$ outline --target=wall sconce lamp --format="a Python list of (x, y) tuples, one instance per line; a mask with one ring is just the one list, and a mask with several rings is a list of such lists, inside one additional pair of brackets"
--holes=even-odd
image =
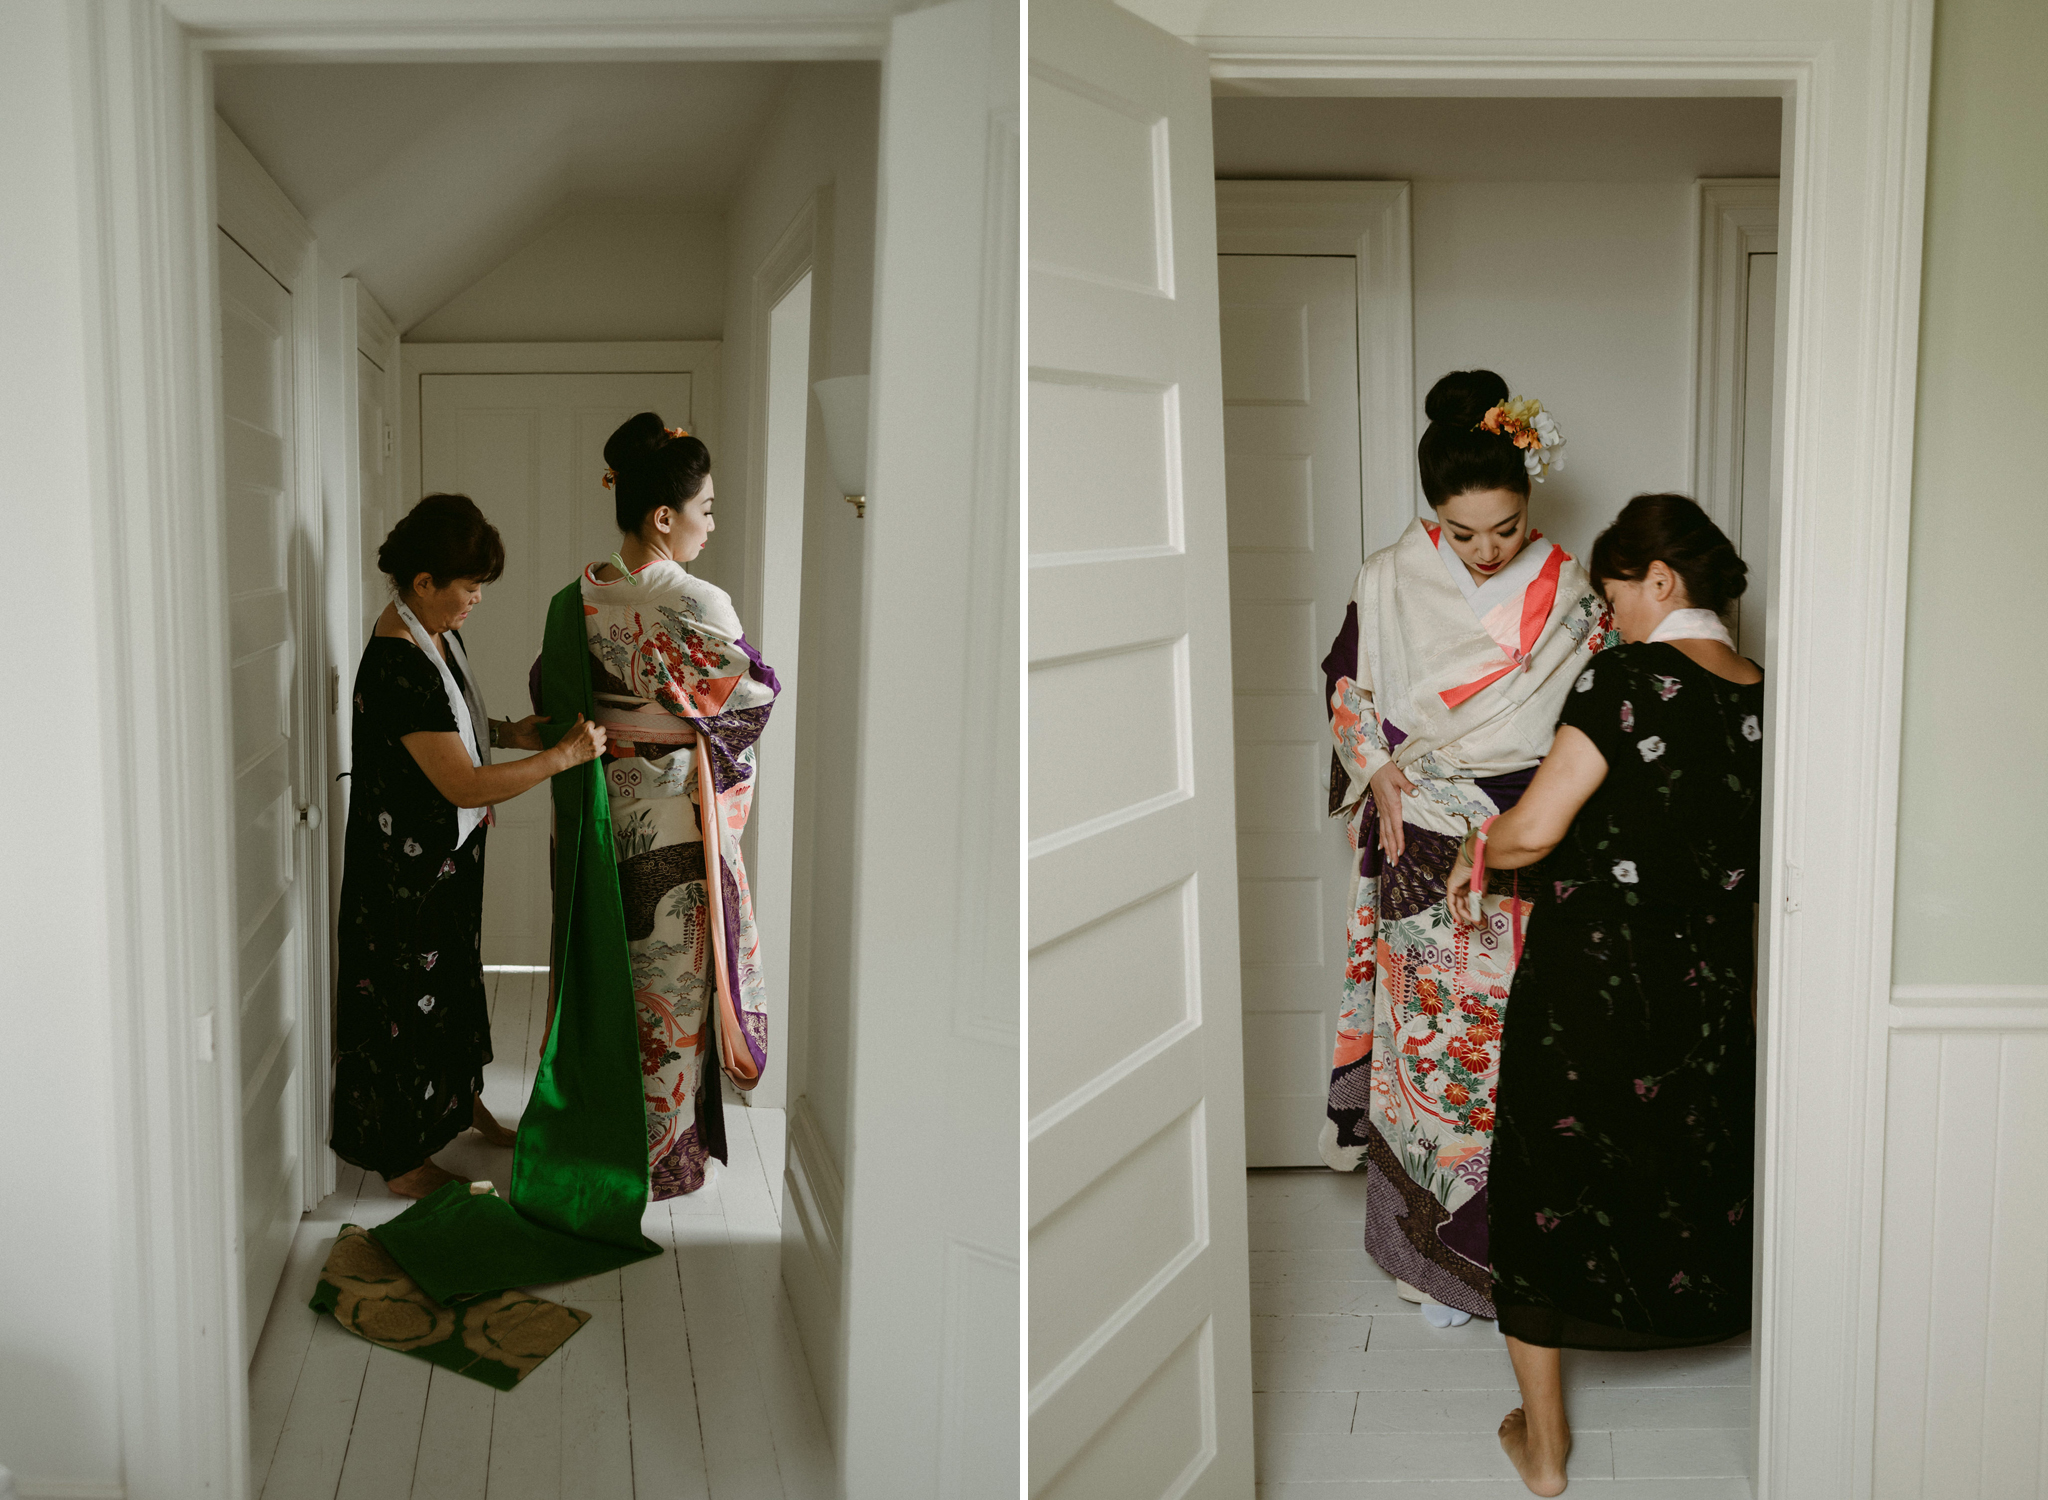
[(869, 378), (866, 374), (822, 379), (813, 385), (823, 416), (827, 461), (846, 501), (855, 506), (858, 518), (864, 518), (867, 481), (867, 452), (869, 405)]

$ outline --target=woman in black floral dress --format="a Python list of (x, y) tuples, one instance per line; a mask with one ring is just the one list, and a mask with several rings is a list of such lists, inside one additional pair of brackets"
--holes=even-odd
[[(1705, 513), (1686, 497), (1655, 495), (1635, 498), (1592, 548), (1589, 571), (1609, 602), (1625, 644), (1600, 656), (1567, 695), (1554, 748), (1521, 802), (1474, 841), (1482, 873), (1545, 860), (1545, 898), (1530, 924), (1504, 1031), (1488, 1212), (1496, 1300), (1525, 1404), (1502, 1423), (1501, 1441), (1534, 1494), (1561, 1493), (1570, 1441), (1559, 1376), (1559, 1348), (1639, 1350), (1717, 1343), (1749, 1328), (1754, 1064), (1753, 917), (1758, 884), (1763, 672), (1735, 652), (1719, 614), (1744, 590), (1746, 567)], [(1454, 909), (1463, 917), (1475, 862), (1468, 856), (1452, 874)]]
[(436, 495), (425, 498), (394, 528), (377, 557), (395, 592), (366, 647), (355, 683), (352, 780), (340, 917), (332, 1148), (342, 1159), (380, 1174), (399, 1196), (420, 1197), (456, 1178), (429, 1158), (471, 1125), (498, 1145), (513, 1140), (481, 1103), (482, 1071), (491, 1056), (479, 943), (489, 805), (517, 795), (602, 749), (603, 729), (582, 723), (550, 750), (503, 765), (488, 764), (492, 745), (540, 750), (535, 721), (489, 722), (468, 672), (457, 628), (504, 566), (500, 536), (466, 496)]

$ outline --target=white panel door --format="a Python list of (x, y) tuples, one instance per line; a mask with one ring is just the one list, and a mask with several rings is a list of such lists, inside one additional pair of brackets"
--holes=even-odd
[[(691, 425), (691, 376), (681, 373), (551, 374), (424, 374), (420, 376), (420, 473), (423, 493), (451, 492), (469, 495), (501, 534), (507, 555), (504, 575), (486, 590), (462, 635), (492, 718), (520, 718), (531, 712), (527, 675), (542, 643), (548, 600), (587, 564), (608, 557), (620, 544), (612, 492), (602, 485), (604, 443), (622, 421), (640, 411), (655, 410), (671, 425)], [(486, 964), (546, 965), (552, 924), (548, 856), (551, 806), (545, 791), (538, 789), (497, 809), (486, 866), (482, 950)]]
[(1042, 0), (1031, 8), (1029, 851), (1030, 1112), (1030, 1494), (1052, 1500), (1252, 1496), (1247, 1243), (1231, 740), (1223, 733), (1232, 707), (1212, 151), (1207, 61), (1193, 49), (1103, 0)]
[(298, 829), (303, 745), (297, 691), (296, 503), (292, 480), (293, 345), (290, 294), (231, 238), (220, 232), (221, 372), (233, 727), (238, 1004), (236, 1018), (241, 1075), (241, 1184), (245, 1356), (253, 1353), (303, 1208), (304, 1037), (307, 968)]
[(1776, 510), (1774, 482), (1779, 467), (1774, 461), (1776, 408), (1774, 370), (1777, 253), (1755, 251), (1747, 256), (1745, 327), (1742, 397), (1742, 446), (1733, 541), (1749, 567), (1750, 587), (1738, 602), (1736, 640), (1742, 653), (1758, 661), (1766, 660), (1765, 589)]
[(1005, 0), (954, 0), (893, 18), (883, 70), (865, 561), (860, 617), (839, 622), (862, 635), (856, 762), (859, 784), (845, 1256), (842, 1460), (844, 1500), (1016, 1500), (1018, 1480), (1020, 1026), (1018, 956), (1019, 557), (1018, 242), (1020, 159), (1017, 10)]
[(1339, 628), (1363, 556), (1356, 261), (1351, 257), (1224, 255), (1219, 261), (1233, 669), (1236, 814), (1248, 1166), (1317, 1166), (1340, 993), (1352, 854), (1341, 827), (1327, 812), (1331, 749), (1319, 663)]

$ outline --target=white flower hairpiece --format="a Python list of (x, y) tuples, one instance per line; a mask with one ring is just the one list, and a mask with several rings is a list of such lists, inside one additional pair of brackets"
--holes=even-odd
[(1542, 483), (1547, 473), (1562, 469), (1565, 441), (1553, 419), (1534, 398), (1512, 398), (1489, 409), (1475, 429), (1509, 437), (1521, 451), (1526, 470), (1536, 482)]

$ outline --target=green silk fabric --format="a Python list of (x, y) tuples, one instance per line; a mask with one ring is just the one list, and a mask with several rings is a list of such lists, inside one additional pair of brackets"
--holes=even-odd
[[(601, 762), (591, 761), (551, 778), (555, 815), (554, 953), (555, 1018), (518, 1131), (509, 1197), (472, 1193), (466, 1183), (447, 1184), (373, 1233), (427, 1295), (442, 1303), (597, 1274), (660, 1253), (639, 1231), (648, 1196), (647, 1133), (633, 977)], [(554, 595), (548, 614), (542, 660), (543, 702), (551, 717), (540, 727), (544, 744), (554, 745), (579, 714), (595, 717), (580, 579)]]

